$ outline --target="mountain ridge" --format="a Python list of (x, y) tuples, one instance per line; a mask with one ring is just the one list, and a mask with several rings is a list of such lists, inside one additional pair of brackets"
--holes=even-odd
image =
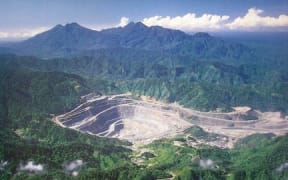
[(227, 42), (219, 38), (214, 37), (205, 32), (201, 32), (190, 35), (179, 30), (170, 29), (157, 26), (153, 26), (149, 27), (140, 22), (136, 23), (132, 22), (123, 27), (112, 28), (99, 31), (88, 29), (76, 23), (71, 23), (64, 25), (56, 25), (51, 29), (14, 45), (10, 47), (18, 54), (31, 55), (50, 58), (53, 57), (63, 57), (69, 55), (77, 55), (83, 51), (100, 49), (123, 48), (147, 50), (150, 51), (169, 52), (195, 58), (216, 59), (231, 59), (236, 60), (242, 57), (251, 56), (251, 50), (243, 45), (236, 43)]

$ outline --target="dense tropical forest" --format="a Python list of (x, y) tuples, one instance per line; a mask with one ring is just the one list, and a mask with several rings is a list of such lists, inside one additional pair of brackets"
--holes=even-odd
[[(174, 146), (173, 141), (186, 141), (180, 136), (158, 140), (146, 146), (153, 151), (139, 154), (144, 160), (141, 165), (131, 161), (136, 154), (131, 149), (131, 142), (110, 138), (104, 138), (81, 133), (67, 128), (60, 127), (51, 121), (52, 117), (70, 110), (79, 104), (81, 96), (93, 92), (97, 94), (116, 94), (128, 92), (150, 96), (165, 102), (177, 102), (186, 107), (204, 111), (230, 111), (233, 106), (248, 106), (263, 111), (279, 111), (285, 116), (288, 111), (288, 78), (285, 48), (288, 45), (269, 42), (266, 47), (278, 46), (263, 52), (262, 42), (253, 44), (247, 41), (238, 43), (213, 37), (205, 33), (199, 33), (191, 36), (179, 31), (170, 30), (159, 27), (148, 28), (141, 24), (133, 23), (123, 28), (106, 30), (96, 34), (77, 25), (58, 26), (29, 40), (1, 49), (0, 62), (0, 135), (0, 179), (158, 179), (168, 178), (183, 179), (262, 179), (283, 179), (288, 178), (287, 164), (288, 160), (288, 135), (277, 137), (272, 134), (254, 134), (238, 141), (233, 149), (222, 149), (206, 145), (196, 148), (186, 145)], [(200, 128), (194, 128), (184, 132), (192, 136), (204, 138), (214, 137)], [(30, 161), (41, 166), (43, 170), (39, 173), (23, 168)], [(83, 33), (84, 39), (65, 42), (65, 47), (59, 43), (68, 40), (67, 36), (78, 34)], [(104, 46), (93, 49), (84, 49), (93, 44), (91, 36)], [(80, 48), (76, 52), (75, 41)], [(156, 33), (158, 40), (152, 40)], [(199, 166), (200, 159), (205, 164)], [(43, 46), (42, 41), (48, 41)]]

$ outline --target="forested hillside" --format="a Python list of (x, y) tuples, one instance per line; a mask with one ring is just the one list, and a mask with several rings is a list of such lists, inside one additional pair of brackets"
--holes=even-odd
[(19, 68), (25, 70), (52, 72), (56, 71), (79, 75), (87, 81), (93, 90), (103, 94), (130, 92), (147, 95), (170, 102), (176, 101), (185, 106), (205, 111), (220, 109), (227, 111), (233, 106), (250, 106), (257, 109), (265, 111), (278, 111), (287, 112), (288, 94), (288, 79), (287, 75), (284, 71), (262, 65), (252, 65), (248, 64), (238, 66), (228, 65), (218, 62), (212, 62), (194, 61), (191, 59), (176, 59), (176, 57), (158, 57), (154, 54), (143, 56), (144, 52), (140, 51), (136, 54), (127, 50), (125, 55), (131, 58), (126, 58), (122, 52), (113, 51), (110, 55), (106, 51), (96, 57), (85, 56), (77, 57), (54, 59), (44, 61), (33, 57), (26, 56), (2, 55), (1, 67), (8, 69)]
[[(215, 138), (213, 134), (208, 134), (201, 128), (189, 129), (181, 136), (158, 140), (142, 147), (152, 150), (139, 154), (143, 164), (134, 161), (135, 152), (131, 150), (131, 143), (117, 139), (94, 136), (58, 126), (51, 120), (54, 116), (67, 112), (79, 105), (81, 96), (92, 92), (100, 95), (125, 93), (130, 92), (135, 95), (145, 95), (169, 103), (177, 102), (186, 107), (203, 111), (230, 112), (234, 106), (248, 106), (261, 111), (280, 111), (282, 117), (288, 114), (288, 79), (285, 47), (278, 48), (277, 43), (266, 45), (273, 50), (263, 52), (259, 45), (229, 41), (214, 37), (206, 33), (187, 34), (177, 30), (166, 29), (158, 26), (148, 27), (140, 23), (131, 23), (124, 27), (98, 31), (90, 30), (73, 23), (64, 26), (59, 25), (48, 31), (22, 42), (9, 45), (0, 49), (0, 142), (0, 179), (118, 179), (161, 179), (165, 178), (186, 179), (262, 179), (288, 179), (287, 164), (288, 160), (287, 147), (287, 135), (278, 138), (271, 134), (258, 134), (249, 136), (237, 142), (234, 149), (221, 149), (213, 146), (203, 145), (197, 148), (187, 145), (184, 136), (192, 136), (204, 138)], [(174, 141), (183, 142), (181, 146), (173, 145)], [(26, 167), (33, 167), (37, 169), (30, 169)]]

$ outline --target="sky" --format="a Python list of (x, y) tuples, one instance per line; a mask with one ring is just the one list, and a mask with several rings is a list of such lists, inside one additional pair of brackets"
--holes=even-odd
[(0, 0), (0, 39), (16, 39), (27, 38), (53, 27), (58, 24), (63, 24), (74, 22), (86, 27), (97, 30), (114, 27), (123, 26), (130, 22), (141, 22), (149, 26), (159, 25), (168, 28), (178, 29), (187, 32), (195, 32), (199, 31), (214, 32), (245, 31), (250, 31), (254, 32), (263, 31), (288, 31), (288, 0), (146, 0), (142, 1), (138, 0)]

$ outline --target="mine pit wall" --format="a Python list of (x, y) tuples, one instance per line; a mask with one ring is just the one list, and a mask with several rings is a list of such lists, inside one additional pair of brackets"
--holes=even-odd
[[(79, 130), (84, 131), (88, 131), (94, 134), (97, 134), (103, 136), (108, 136), (106, 135), (112, 136), (117, 134), (124, 126), (122, 123), (123, 118), (124, 119), (134, 121), (140, 121), (149, 123), (149, 121), (154, 120), (159, 120), (165, 118), (165, 117), (170, 118), (169, 114), (168, 116), (163, 116), (163, 112), (162, 112), (158, 110), (152, 110), (146, 107), (144, 107), (137, 105), (133, 105), (121, 104), (113, 108), (100, 114), (93, 123), (86, 124), (84, 125), (88, 128), (82, 128)], [(113, 125), (114, 122), (115, 128), (113, 133), (109, 132), (108, 135), (106, 132), (108, 131), (109, 127)], [(90, 128), (96, 126), (100, 128), (96, 131), (95, 132), (95, 128)], [(104, 120), (106, 119), (110, 119), (111, 120), (106, 121)], [(104, 128), (103, 126), (104, 123)], [(102, 128), (99, 127), (101, 126)]]
[(261, 113), (257, 111), (252, 110), (245, 112), (238, 112), (236, 111), (228, 113), (223, 113), (205, 112), (201, 112), (193, 110), (190, 111), (195, 115), (203, 116), (213, 118), (229, 120), (236, 121), (238, 121), (243, 118), (240, 118), (244, 116), (249, 116), (256, 117), (256, 119), (251, 119), (246, 121), (257, 120), (258, 117), (261, 117)]
[(285, 123), (279, 123), (279, 125), (272, 125), (274, 126), (268, 125), (263, 125), (263, 128), (269, 129), (273, 130), (271, 129), (277, 130), (284, 129), (288, 129), (288, 124), (287, 123), (283, 124)]
[[(88, 99), (70, 112), (53, 118), (56, 123), (61, 126), (70, 128), (93, 135), (109, 137), (115, 137), (127, 140), (135, 144), (149, 143), (156, 139), (171, 137), (183, 132), (185, 129), (190, 128), (193, 124), (201, 127), (206, 131), (218, 134), (222, 134), (229, 137), (229, 142), (223, 145), (220, 144), (221, 147), (231, 147), (236, 140), (241, 137), (258, 132), (263, 133), (272, 132), (279, 135), (287, 133), (288, 125), (287, 121), (283, 121), (283, 118), (274, 113), (268, 112), (263, 113), (252, 109), (248, 110), (239, 109), (229, 113), (213, 112), (202, 112), (185, 108), (175, 103), (171, 104), (167, 104), (159, 102), (132, 99), (128, 96), (99, 96)], [(256, 117), (257, 120), (249, 120), (250, 117)]]
[(118, 107), (118, 111), (120, 112), (120, 118), (123, 119), (130, 119), (135, 116), (135, 106), (129, 105), (131, 106), (126, 105), (128, 106), (124, 106), (122, 105)]
[(109, 129), (110, 124), (114, 123), (119, 120), (121, 119), (119, 118), (121, 113), (119, 112), (117, 107), (114, 107), (100, 114), (91, 122), (85, 124), (80, 127), (79, 126), (79, 130), (84, 131), (88, 131), (94, 134), (96, 134), (100, 133)]
[(194, 116), (190, 116), (188, 119), (190, 120), (188, 121), (196, 125), (203, 126), (207, 125), (210, 126), (220, 126), (233, 127), (242, 126), (240, 127), (246, 126), (250, 126), (259, 121), (257, 120), (241, 121), (227, 120), (211, 117), (206, 117)]
[[(122, 119), (131, 120), (143, 120), (147, 121), (151, 120), (160, 120), (164, 118), (168, 120), (172, 118), (177, 118), (177, 114), (179, 116), (178, 110), (168, 106), (162, 104), (152, 103), (129, 99), (126, 97), (117, 96), (113, 97), (105, 97), (87, 101), (89, 102), (84, 103), (73, 110), (69, 113), (66, 113), (64, 117), (60, 120), (63, 125), (67, 127), (70, 127), (81, 121), (86, 120), (94, 116), (96, 118), (76, 128), (83, 132), (88, 132), (96, 135), (107, 136), (113, 136), (120, 132), (124, 127)], [(234, 127), (246, 125), (252, 125), (255, 121), (240, 121), (228, 120), (222, 119), (224, 118), (228, 119), (234, 116), (233, 119), (238, 115), (233, 114), (215, 113), (205, 113), (194, 111), (193, 112), (194, 115), (183, 119), (189, 119), (193, 124), (198, 125), (219, 126)], [(113, 128), (111, 132), (111, 126), (115, 126)]]
[[(65, 114), (66, 115), (58, 119), (66, 126), (72, 126), (72, 124), (74, 124), (79, 121), (96, 115), (102, 112), (107, 109), (111, 108), (112, 106), (116, 106), (120, 104), (120, 103), (123, 104), (131, 102), (132, 101), (128, 101), (120, 102), (120, 101), (116, 99), (110, 100), (109, 101), (108, 98), (97, 100), (96, 100), (92, 102), (83, 104), (76, 108), (78, 109), (76, 111), (75, 109), (70, 112)], [(85, 109), (88, 108), (86, 111), (82, 109)]]
[(72, 126), (76, 123), (83, 120), (84, 119), (90, 116), (91, 116), (91, 112), (89, 111), (85, 111), (83, 112), (79, 113), (81, 114), (77, 114), (67, 120), (66, 120), (62, 122), (63, 124), (64, 125), (69, 127)]

